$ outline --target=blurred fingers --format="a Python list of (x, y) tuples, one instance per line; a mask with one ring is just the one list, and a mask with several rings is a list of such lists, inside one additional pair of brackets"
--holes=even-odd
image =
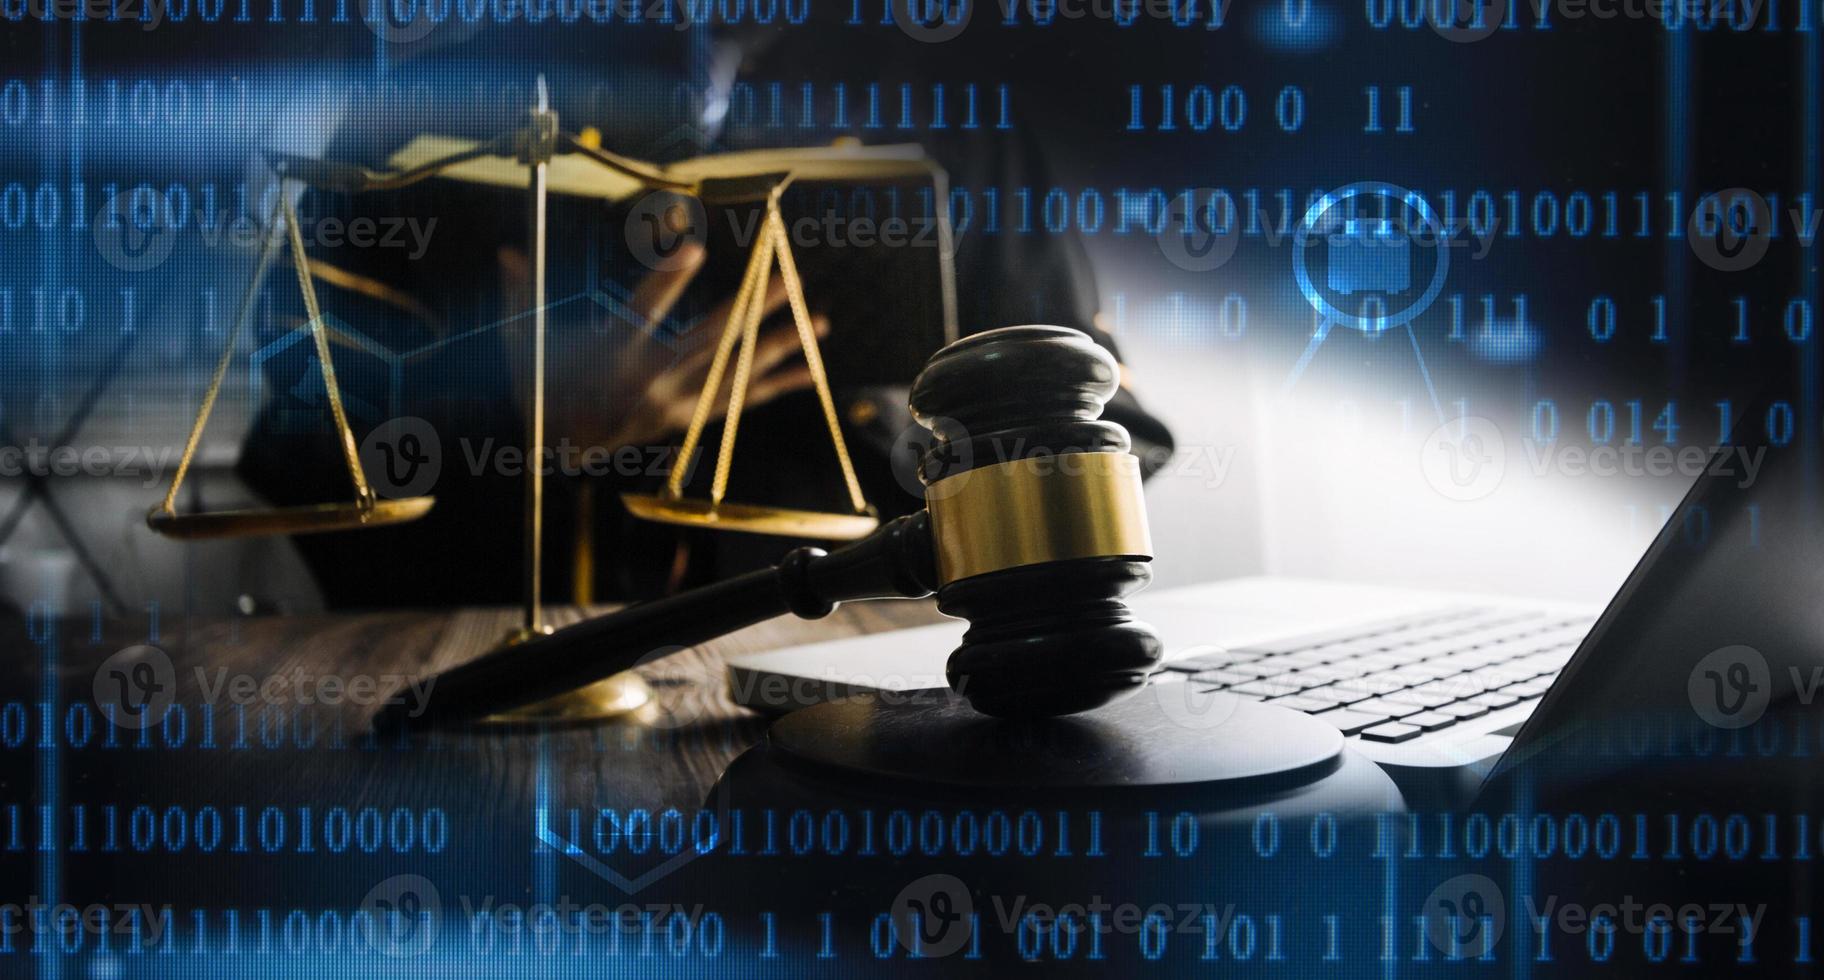
[(780, 396), (812, 387), (813, 381), (809, 367), (805, 364), (794, 364), (771, 373), (751, 383), (747, 403), (750, 407), (764, 404)]
[[(753, 372), (757, 375), (765, 374), (800, 351), (801, 346), (795, 323), (789, 319), (772, 327), (760, 337), (754, 360)], [(811, 318), (813, 329), (820, 340), (828, 335), (829, 325), (827, 317), (816, 315)]]
[[(762, 320), (784, 306), (787, 297), (784, 281), (776, 276), (771, 276), (768, 280), (761, 313)], [(714, 335), (719, 337), (722, 330), (734, 314), (734, 304), (737, 297), (731, 296), (711, 310), (703, 321), (705, 325), (711, 327)]]
[(668, 264), (668, 268), (652, 272), (635, 287), (630, 302), (633, 313), (642, 326), (649, 326), (663, 320), (704, 265), (707, 254), (702, 245), (692, 240), (682, 243)]

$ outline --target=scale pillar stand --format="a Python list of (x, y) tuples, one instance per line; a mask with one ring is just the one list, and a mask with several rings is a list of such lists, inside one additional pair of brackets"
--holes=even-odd
[[(548, 91), (542, 75), (538, 81), (536, 98), (518, 147), (520, 160), (528, 167), (528, 230), (531, 282), (532, 330), (532, 364), (527, 421), (528, 425), (523, 567), (524, 601), (522, 624), (506, 636), (502, 646), (511, 647), (554, 632), (551, 624), (545, 619), (542, 601), (543, 477), (545, 450), (546, 341), (548, 321), (546, 278), (548, 243), (547, 239), (548, 167), (559, 146), (558, 116), (550, 109)], [(632, 714), (652, 702), (652, 689), (636, 674), (626, 671), (544, 701), (489, 717), (488, 722), (510, 725), (600, 721)], [(537, 664), (528, 662), (527, 669), (537, 669)]]

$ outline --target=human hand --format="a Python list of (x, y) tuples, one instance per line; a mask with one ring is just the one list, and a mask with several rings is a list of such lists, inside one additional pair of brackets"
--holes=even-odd
[[(719, 304), (694, 325), (682, 342), (660, 340), (654, 332), (705, 264), (707, 253), (698, 243), (687, 242), (663, 269), (651, 273), (635, 287), (624, 317), (605, 313), (592, 324), (557, 314), (547, 326), (546, 387), (546, 442), (611, 449), (655, 445), (688, 427), (707, 377), (717, 344), (733, 312), (733, 296)], [(770, 276), (763, 301), (763, 325), (757, 338), (745, 406), (762, 405), (784, 394), (811, 387), (812, 375), (800, 352), (798, 333), (790, 317), (766, 323), (787, 301), (784, 283), (776, 276)], [(530, 321), (525, 317), (509, 340), (517, 395), (523, 400), (530, 388)], [(503, 296), (523, 296), (529, 275), (524, 254), (502, 248)], [(711, 422), (725, 415), (734, 371), (731, 362), (713, 402)], [(813, 315), (812, 325), (819, 339), (828, 335), (827, 318)]]

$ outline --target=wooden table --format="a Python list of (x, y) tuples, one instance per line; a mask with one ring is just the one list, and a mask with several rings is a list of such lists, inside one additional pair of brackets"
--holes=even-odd
[[(721, 665), (728, 654), (936, 621), (929, 602), (852, 603), (821, 623), (775, 620), (641, 669), (689, 723), (670, 728), (636, 720), (546, 730), (468, 730), (376, 738), (366, 728), (373, 704), (238, 703), (228, 694), (237, 677), (363, 680), (390, 692), (398, 676), (433, 673), (488, 650), (517, 622), (515, 610), (420, 611), (160, 623), (156, 638), (171, 660), (175, 705), (144, 730), (111, 726), (98, 707), (97, 669), (120, 648), (149, 638), (147, 621), (37, 628), (0, 621), (0, 643), (13, 669), (0, 674), (0, 976), (47, 975), (136, 977), (211, 976), (780, 976), (1008, 974), (1025, 966), (1036, 932), (1004, 909), (1094, 903), (1131, 911), (1171, 910), (1151, 932), (1111, 912), (1104, 963), (1077, 949), (1075, 967), (1124, 975), (1211, 976), (1210, 949), (1232, 970), (1247, 922), (1246, 948), (1265, 951), (1267, 916), (1283, 926), (1284, 962), (1259, 961), (1265, 976), (1377, 976), (1419, 960), (1424, 937), (1401, 932), (1397, 961), (1386, 959), (1387, 923), (1431, 904), (1425, 894), (1467, 867), (1385, 834), (1438, 826), (1433, 817), (1332, 812), (1332, 802), (1266, 792), (1268, 819), (1196, 794), (1065, 798), (1009, 789), (934, 796), (878, 783), (827, 802), (773, 794), (784, 768), (739, 786), (757, 759), (729, 765), (763, 735), (766, 721), (728, 702)], [(1653, 875), (1686, 875), (1684, 862), (1599, 864), (1627, 881), (1590, 883), (1589, 862), (1535, 863), (1539, 894), (1611, 899)], [(881, 924), (917, 904), (937, 910), (939, 900), (973, 906), (975, 924), (959, 932), (982, 953), (920, 945)], [(29, 951), (64, 938), (21, 926), (17, 907), (111, 908), (109, 934), (87, 934), (61, 959)], [(164, 916), (165, 928), (125, 933), (122, 908)], [(1784, 886), (1760, 861), (1734, 862), (1760, 886)], [(540, 907), (566, 917), (559, 934), (541, 933), (532, 915)], [(429, 928), (399, 931), (378, 924), (414, 909)], [(1533, 954), (1530, 939), (1504, 948), (1497, 968)], [(1473, 869), (1492, 877), (1512, 871), (1496, 851)], [(1735, 949), (1732, 935), (1705, 947), (1718, 960)], [(1043, 975), (1067, 965), (1054, 947)]]
[[(297, 703), (299, 690), (322, 691), (325, 677), (344, 690), (365, 678), (379, 690), (456, 665), (493, 647), (517, 622), (518, 610), (402, 611), (160, 623), (156, 638), (176, 672), (176, 701), (161, 723), (139, 732), (110, 725), (95, 693), (96, 670), (112, 653), (149, 638), (146, 620), (105, 625), (98, 637), (88, 622), (59, 622), (54, 632), (6, 623), (9, 664), (26, 664), (0, 682), (0, 891), (84, 899), (110, 895), (153, 904), (354, 908), (373, 883), (401, 870), (426, 873), (463, 894), (513, 894), (533, 888), (538, 874), (580, 875), (574, 890), (589, 890), (589, 867), (553, 868), (523, 855), (566, 851), (541, 843), (540, 832), (593, 838), (584, 851), (601, 858), (600, 830), (650, 833), (659, 814), (695, 814), (727, 764), (761, 737), (767, 721), (728, 700), (722, 662), (727, 655), (935, 622), (942, 618), (928, 601), (850, 603), (822, 621), (773, 620), (641, 668), (662, 701), (687, 706), (659, 727), (636, 719), (543, 730), (486, 729), (377, 737), (366, 730), (372, 704)], [(234, 704), (232, 684), (263, 684), (278, 677), (277, 703)], [(632, 856), (613, 872), (636, 882), (655, 862)], [(574, 608), (549, 612), (558, 626), (580, 617)], [(210, 886), (199, 902), (199, 874)]]

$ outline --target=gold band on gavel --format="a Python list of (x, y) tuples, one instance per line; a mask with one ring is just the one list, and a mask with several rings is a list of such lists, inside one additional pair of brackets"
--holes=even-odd
[(1142, 494), (1139, 461), (1129, 453), (1063, 453), (996, 463), (949, 476), (925, 488), (941, 585), (993, 571), (1066, 559), (1109, 556), (1152, 557), (1152, 549)]

